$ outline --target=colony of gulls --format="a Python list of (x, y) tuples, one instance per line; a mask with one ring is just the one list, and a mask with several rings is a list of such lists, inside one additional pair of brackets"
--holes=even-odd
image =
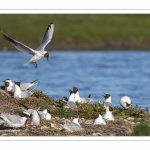
[[(21, 116), (13, 114), (3, 113), (0, 114), (0, 125), (3, 126), (8, 126), (14, 128), (26, 127), (27, 118), (31, 119), (30, 120), (30, 125), (33, 126), (38, 126), (41, 124), (41, 120), (51, 120), (52, 116), (50, 113), (48, 113), (47, 109), (42, 110), (44, 111), (39, 111), (40, 108), (36, 109), (32, 108), (28, 109), (22, 108), (22, 111), (25, 116)], [(6, 40), (12, 44), (18, 50), (34, 56), (28, 61), (28, 62), (23, 65), (25, 66), (31, 64), (33, 64), (36, 69), (37, 67), (37, 61), (43, 58), (44, 56), (49, 62), (49, 54), (48, 52), (44, 50), (46, 46), (51, 40), (53, 33), (54, 29), (54, 25), (52, 22), (48, 27), (44, 35), (41, 45), (35, 50), (11, 38), (4, 33), (2, 31), (2, 34)], [(6, 79), (5, 78), (4, 83), (0, 88), (4, 90), (12, 96), (12, 97), (17, 99), (28, 98), (34, 93), (34, 90), (39, 83), (39, 81), (37, 80), (26, 83), (22, 83), (22, 81), (16, 82), (12, 82), (11, 79)], [(86, 103), (90, 105), (91, 104), (95, 103), (90, 93), (90, 95), (86, 97), (80, 97), (79, 91), (78, 88), (73, 86), (73, 89), (69, 91), (71, 95), (67, 98), (68, 97), (63, 97), (62, 99), (63, 103), (62, 107), (65, 108), (73, 109), (77, 109), (77, 107), (76, 103)], [(97, 125), (98, 124), (102, 125), (106, 125), (107, 120), (115, 121), (115, 118), (113, 114), (112, 115), (113, 107), (111, 100), (111, 95), (109, 94), (104, 93), (103, 95), (105, 99), (104, 103), (101, 99), (98, 103), (103, 104), (103, 105), (105, 109), (105, 113), (103, 114), (99, 114), (98, 118), (94, 119), (93, 117), (93, 125)], [(70, 132), (81, 131), (82, 129), (81, 125), (79, 123), (79, 119), (81, 118), (74, 118), (71, 123), (66, 120), (65, 120), (64, 124), (60, 124), (60, 126), (64, 128), (66, 131)], [(125, 109), (127, 109), (131, 107), (132, 103), (131, 97), (125, 96), (120, 99), (120, 105)]]

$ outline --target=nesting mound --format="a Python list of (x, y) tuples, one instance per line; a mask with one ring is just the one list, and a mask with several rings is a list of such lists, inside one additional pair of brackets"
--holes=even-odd
[[(50, 114), (51, 112), (52, 118), (50, 121), (42, 120), (41, 125), (36, 128), (30, 125), (30, 120), (28, 117), (27, 125), (26, 127), (15, 129), (7, 127), (0, 126), (0, 135), (3, 136), (125, 136), (130, 134), (135, 126), (141, 121), (145, 120), (150, 123), (150, 116), (142, 111), (135, 108), (131, 108), (130, 110), (123, 110), (117, 107), (112, 111), (115, 117), (115, 121), (107, 121), (106, 125), (93, 125), (93, 119), (95, 119), (98, 114), (103, 114), (105, 110), (101, 104), (78, 104), (77, 102), (78, 109), (69, 109), (65, 108), (65, 109), (61, 108), (62, 104), (62, 100), (55, 100), (49, 97), (41, 91), (35, 91), (32, 97), (25, 99), (14, 99), (7, 93), (3, 90), (0, 89), (0, 113), (7, 113), (25, 116), (22, 112), (23, 107), (29, 108), (36, 109), (40, 106), (40, 110), (47, 109)], [(74, 117), (79, 117), (79, 122), (83, 130), (71, 133), (63, 129), (61, 125), (64, 123), (65, 119), (71, 122)]]

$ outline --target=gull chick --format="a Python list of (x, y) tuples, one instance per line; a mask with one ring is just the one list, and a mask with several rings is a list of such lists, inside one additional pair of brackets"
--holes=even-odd
[(63, 97), (62, 99), (63, 103), (63, 108), (77, 108), (77, 106), (75, 102), (73, 101), (68, 101), (68, 98), (67, 97)]
[(130, 106), (131, 108), (132, 102), (131, 98), (127, 96), (123, 96), (120, 100), (120, 104), (124, 109), (128, 109)]
[(70, 132), (73, 132), (82, 130), (82, 129), (78, 121), (78, 118), (75, 118), (71, 121), (73, 122), (67, 122), (65, 119), (65, 124), (63, 125), (61, 125), (64, 129)]
[(41, 45), (35, 50), (23, 44), (22, 43), (15, 40), (11, 38), (1, 31), (3, 36), (4, 36), (4, 38), (14, 46), (15, 46), (16, 49), (23, 52), (34, 56), (28, 61), (28, 62), (23, 65), (26, 66), (30, 64), (34, 64), (34, 67), (37, 68), (37, 64), (36, 62), (44, 57), (48, 60), (46, 61), (50, 60), (47, 58), (49, 58), (49, 54), (48, 52), (44, 50), (47, 44), (51, 41), (54, 29), (54, 25), (52, 22), (49, 26), (48, 24), (48, 27), (43, 38)]
[[(38, 111), (38, 112), (42, 121), (42, 119), (48, 120), (51, 120), (51, 114), (48, 113), (47, 109), (42, 110), (44, 111)], [(24, 114), (27, 114), (25, 115), (30, 116), (34, 111), (34, 109), (30, 109), (26, 110), (27, 109), (22, 108)]]
[(2, 118), (10, 127), (17, 128), (24, 126), (27, 120), (27, 118), (26, 117), (22, 117), (20, 116), (14, 115), (3, 113), (1, 113), (0, 118)]
[(32, 112), (30, 116), (30, 121), (31, 125), (35, 125), (36, 126), (40, 125), (41, 121), (41, 118), (38, 112), (38, 110), (33, 110), (33, 114)]

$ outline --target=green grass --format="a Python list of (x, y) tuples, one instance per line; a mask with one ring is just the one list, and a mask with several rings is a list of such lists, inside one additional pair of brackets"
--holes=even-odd
[[(105, 48), (107, 49), (110, 47), (115, 49), (120, 48), (124, 48), (128, 47), (132, 49), (136, 48), (143, 49), (150, 47), (149, 43), (150, 37), (150, 14), (0, 14), (1, 23), (0, 26), (1, 31), (7, 34), (11, 37), (22, 42), (27, 45), (35, 48), (39, 45), (43, 37), (45, 31), (48, 25), (53, 22), (55, 26), (54, 33), (52, 40), (50, 44), (48, 44), (47, 49), (53, 50), (54, 49), (87, 49), (91, 48), (96, 49), (101, 49)], [(14, 47), (4, 40), (5, 39), (0, 35), (0, 46), (1, 48), (5, 46), (11, 49), (14, 49)]]
[[(52, 116), (63, 118), (70, 118), (75, 117), (89, 119), (93, 119), (100, 114), (102, 114), (101, 115), (105, 113), (105, 109), (103, 105), (98, 103), (94, 104), (80, 103), (76, 103), (77, 105), (77, 109), (64, 108), (60, 107), (62, 106), (62, 101), (61, 99), (55, 100), (51, 98), (46, 94), (45, 94), (41, 91), (35, 91), (31, 98), (36, 98), (34, 99), (27, 99), (20, 101), (19, 102), (29, 107), (30, 108), (36, 108), (40, 107), (41, 110), (46, 109), (52, 114)], [(148, 114), (141, 110), (139, 110), (138, 106), (136, 106), (125, 110), (121, 108), (115, 107), (114, 106), (113, 112), (112, 112), (115, 118), (124, 119), (128, 118), (129, 117), (133, 117), (139, 121), (138, 119), (141, 118), (144, 120), (148, 115)], [(14, 102), (15, 104), (15, 101)]]
[(150, 136), (150, 125), (146, 122), (141, 122), (141, 123), (135, 126), (133, 132), (128, 136)]

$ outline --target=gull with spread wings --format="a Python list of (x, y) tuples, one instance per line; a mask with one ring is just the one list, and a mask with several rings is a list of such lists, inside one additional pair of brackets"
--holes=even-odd
[(46, 61), (50, 60), (47, 58), (49, 58), (49, 54), (48, 52), (44, 50), (47, 44), (51, 41), (54, 29), (54, 25), (52, 22), (49, 26), (48, 24), (48, 27), (43, 38), (41, 45), (35, 50), (23, 44), (22, 43), (15, 40), (11, 38), (1, 31), (3, 36), (4, 36), (4, 38), (14, 46), (15, 46), (16, 49), (25, 53), (33, 55), (33, 56), (28, 62), (23, 65), (26, 66), (30, 64), (34, 64), (34, 67), (37, 68), (37, 64), (36, 62), (42, 58), (44, 57), (48, 60)]

